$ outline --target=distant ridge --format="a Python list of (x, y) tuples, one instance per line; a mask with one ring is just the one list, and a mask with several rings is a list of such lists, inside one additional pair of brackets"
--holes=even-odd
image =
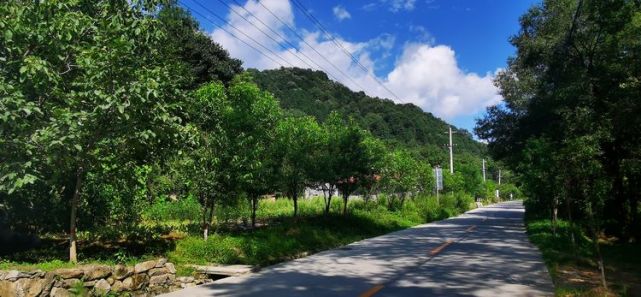
[[(324, 72), (307, 69), (295, 68), (282, 68), (278, 69), (260, 71), (253, 69), (248, 70), (261, 88), (274, 94), (280, 101), (282, 107), (294, 113), (311, 115), (322, 121), (334, 110), (338, 111), (343, 115), (353, 117), (363, 128), (367, 129), (374, 135), (389, 142), (405, 146), (417, 152), (433, 163), (442, 163), (447, 156), (444, 144), (448, 142), (447, 129), (448, 123), (442, 120), (412, 104), (396, 104), (391, 100), (368, 96), (363, 92), (354, 92), (340, 83), (330, 80)], [(479, 156), (485, 152), (485, 145), (474, 140), (468, 131), (461, 129), (455, 129), (454, 140), (456, 152)]]

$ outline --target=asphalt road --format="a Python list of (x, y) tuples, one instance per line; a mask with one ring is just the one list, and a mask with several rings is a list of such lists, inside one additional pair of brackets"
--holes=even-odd
[(538, 250), (528, 241), (523, 224), (524, 209), (520, 202), (514, 201), (476, 209), (454, 218), (423, 225), (350, 244), (341, 248), (330, 250), (292, 261), (264, 268), (258, 273), (221, 279), (213, 283), (174, 292), (163, 296), (348, 296), (546, 296), (553, 296), (553, 285)]

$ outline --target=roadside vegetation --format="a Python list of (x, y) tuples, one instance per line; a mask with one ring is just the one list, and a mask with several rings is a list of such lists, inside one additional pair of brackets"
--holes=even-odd
[[(325, 214), (325, 206), (322, 196), (300, 200), (299, 216), (293, 217), (293, 201), (289, 199), (261, 199), (257, 214), (257, 226), (253, 229), (249, 220), (252, 211), (246, 202), (241, 200), (238, 205), (231, 205), (218, 211), (212, 224), (212, 231), (207, 240), (203, 240), (198, 216), (200, 208), (199, 202), (189, 199), (171, 202), (159, 202), (151, 206), (145, 213), (139, 230), (142, 234), (128, 233), (109, 234), (108, 230), (94, 230), (79, 237), (79, 252), (83, 260), (79, 263), (129, 264), (157, 257), (166, 257), (178, 266), (178, 274), (187, 275), (192, 272), (191, 264), (244, 264), (264, 266), (296, 258), (324, 250), (341, 246), (352, 242), (456, 215), (474, 207), (473, 197), (464, 193), (440, 195), (438, 203), (435, 196), (421, 195), (410, 197), (402, 205), (397, 201), (390, 207), (388, 197), (383, 195), (367, 202), (361, 199), (349, 200), (349, 216), (342, 215), (343, 202), (337, 199), (332, 202), (329, 214)], [(41, 269), (46, 271), (61, 268), (72, 267), (76, 264), (64, 260), (66, 256), (63, 248), (67, 242), (65, 238), (42, 236), (43, 242), (36, 248), (13, 253), (0, 263), (0, 269)]]
[(555, 228), (549, 219), (528, 217), (526, 221), (528, 234), (531, 242), (541, 250), (546, 265), (555, 284), (557, 296), (603, 296), (607, 294), (619, 296), (637, 296), (641, 290), (641, 258), (639, 254), (641, 243), (619, 243), (613, 238), (599, 237), (599, 246), (603, 256), (606, 278), (609, 285), (609, 291), (605, 291), (601, 284), (599, 267), (595, 257), (592, 239), (583, 229), (571, 225), (567, 220), (559, 220)]
[(508, 60), (508, 67), (497, 75), (496, 81), (505, 103), (488, 108), (486, 116), (478, 121), (475, 131), (480, 138), (488, 140), (488, 149), (493, 158), (511, 168), (524, 194), (529, 221), (528, 226), (531, 240), (541, 248), (561, 296), (593, 295), (602, 297), (607, 292), (624, 295), (638, 295), (641, 228), (641, 101), (639, 97), (641, 86), (641, 44), (638, 35), (641, 30), (641, 2), (631, 1), (548, 0), (534, 6), (520, 18), (521, 30), (510, 39), (516, 50), (516, 55)]
[[(481, 175), (482, 146), (461, 130), (456, 139), (468, 138), (456, 157), (454, 175), (444, 170), (444, 185), (438, 203), (433, 195), (435, 186), (434, 166), (444, 164), (443, 123), (437, 120), (432, 136), (415, 134), (416, 141), (398, 136), (413, 128), (395, 128), (384, 136), (359, 120), (353, 108), (318, 114), (302, 114), (300, 110), (284, 108), (279, 99), (254, 83), (253, 72), (243, 70), (240, 63), (202, 32), (192, 16), (173, 1), (12, 1), (0, 5), (0, 176), (0, 269), (37, 267), (47, 270), (81, 263), (130, 263), (152, 257), (167, 256), (185, 269), (189, 263), (241, 263), (264, 265), (410, 226), (458, 214), (472, 206), (473, 201), (493, 198), (498, 188), (504, 196), (520, 197), (508, 170), (503, 170), (503, 184), (499, 185)], [(323, 194), (313, 199), (304, 198), (305, 189), (316, 188)], [(488, 158), (487, 166), (490, 177), (500, 166)], [(413, 144), (432, 144), (419, 149)]]

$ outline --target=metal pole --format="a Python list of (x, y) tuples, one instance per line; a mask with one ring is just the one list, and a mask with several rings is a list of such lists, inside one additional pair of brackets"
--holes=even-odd
[(498, 185), (501, 185), (501, 171), (499, 168), (498, 175)]
[(453, 147), (452, 134), (452, 130), (450, 125), (449, 127), (449, 149), (450, 173), (452, 174), (454, 173), (453, 162)]
[(485, 159), (482, 159), (482, 166), (483, 180), (485, 183), (486, 179), (486, 174)]

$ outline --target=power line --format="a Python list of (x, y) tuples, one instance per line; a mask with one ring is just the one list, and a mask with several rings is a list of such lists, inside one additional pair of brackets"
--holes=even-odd
[[(219, 2), (227, 7), (234, 13), (240, 17), (252, 26), (257, 29), (266, 36), (277, 44), (281, 46), (284, 50), (288, 49), (284, 46), (277, 40), (260, 28), (260, 27), (253, 23), (243, 15), (239, 13), (231, 6), (227, 3), (222, 0), (217, 0)], [(239, 5), (240, 7), (252, 16), (262, 24), (277, 35), (278, 37), (283, 38), (279, 34), (272, 29), (245, 8)], [(294, 54), (295, 57), (299, 59), (299, 60), (310, 68), (315, 68), (312, 66), (304, 60), (299, 57), (298, 55)], [(287, 39), (282, 39), (285, 40)]]
[[(270, 9), (267, 7), (259, 0), (258, 3), (281, 23), (284, 25), (302, 41), (306, 45), (322, 58), (336, 70), (362, 90), (366, 90), (357, 83), (348, 75), (346, 74), (322, 54), (314, 47), (309, 44), (297, 31), (284, 21)], [(330, 76), (334, 76), (330, 72), (326, 71)], [(337, 81), (339, 79), (334, 79)]]
[(246, 45), (270, 60), (279, 65), (282, 67), (286, 67), (271, 57), (244, 40), (238, 37), (230, 31), (225, 28), (221, 25), (216, 24), (216, 23), (203, 14), (194, 9), (182, 1), (180, 1), (182, 5), (186, 7), (191, 12), (200, 16), (204, 19), (208, 21), (215, 26), (220, 28), (233, 37)]
[[(226, 21), (225, 19), (206, 7), (196, 0), (191, 0), (203, 9), (217, 18), (222, 22), (225, 23), (246, 37), (251, 40), (262, 48), (269, 52), (276, 57), (278, 57), (281, 61), (286, 62), (283, 64), (288, 64), (291, 68), (293, 65), (287, 61), (283, 59), (280, 55), (277, 54), (272, 50), (266, 47), (262, 44), (232, 24)], [(221, 28), (226, 32), (231, 34), (232, 33), (228, 30), (224, 29), (223, 26), (218, 26)], [(284, 66), (280, 63), (276, 63), (278, 64), (282, 66)]]
[(322, 24), (310, 13), (308, 11), (304, 5), (297, 0), (292, 0), (296, 7), (313, 23), (325, 34), (329, 37), (331, 41), (358, 65), (363, 69), (366, 74), (370, 76), (382, 87), (399, 101), (403, 102), (403, 100), (383, 84), (377, 77), (370, 73), (368, 68), (366, 67), (350, 52), (330, 33), (326, 30)]

